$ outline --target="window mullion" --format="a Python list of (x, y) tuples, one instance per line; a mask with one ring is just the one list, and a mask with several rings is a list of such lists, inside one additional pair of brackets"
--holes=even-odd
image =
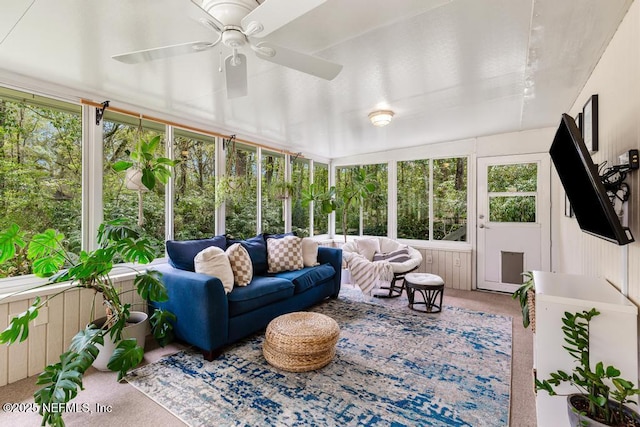
[(96, 108), (84, 104), (82, 108), (82, 216), (81, 224), (82, 249), (89, 251), (97, 248), (97, 230), (103, 219), (103, 121), (96, 125)]

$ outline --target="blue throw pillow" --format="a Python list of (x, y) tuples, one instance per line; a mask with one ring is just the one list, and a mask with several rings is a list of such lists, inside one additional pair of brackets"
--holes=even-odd
[(262, 234), (264, 238), (265, 241), (265, 243), (268, 238), (272, 238), (279, 239), (283, 238), (287, 236), (292, 236), (296, 235), (292, 232), (287, 232), (289, 233), (274, 234), (264, 233)]
[(166, 247), (169, 260), (169, 264), (176, 268), (189, 271), (195, 271), (194, 260), (195, 256), (201, 251), (209, 247), (214, 246), (221, 248), (222, 250), (226, 250), (226, 237), (221, 235), (206, 239), (185, 240), (181, 241), (175, 240), (166, 240)]
[(251, 259), (254, 273), (254, 275), (262, 275), (266, 274), (268, 268), (266, 240), (262, 234), (245, 240), (227, 239), (227, 247), (234, 243), (240, 243), (248, 252)]

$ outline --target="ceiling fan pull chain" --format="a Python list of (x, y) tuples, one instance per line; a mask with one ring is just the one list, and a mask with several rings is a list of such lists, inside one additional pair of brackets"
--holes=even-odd
[(223, 71), (223, 67), (222, 66), (223, 62), (222, 55), (222, 51), (220, 51), (219, 54), (219, 66), (218, 71), (221, 72)]

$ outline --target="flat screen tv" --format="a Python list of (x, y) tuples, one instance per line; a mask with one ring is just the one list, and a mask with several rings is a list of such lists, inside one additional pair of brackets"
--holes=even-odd
[(593, 162), (574, 119), (564, 113), (549, 152), (581, 230), (587, 233), (621, 245), (625, 245), (634, 241), (631, 231), (627, 228), (622, 226), (599, 176), (597, 167)]

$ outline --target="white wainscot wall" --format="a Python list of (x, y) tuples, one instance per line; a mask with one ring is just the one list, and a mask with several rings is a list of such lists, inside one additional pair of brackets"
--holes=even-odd
[[(58, 362), (61, 354), (68, 349), (73, 336), (90, 322), (92, 306), (95, 293), (87, 289), (74, 289), (52, 298), (40, 312), (36, 320), (30, 323), (28, 339), (21, 343), (17, 342), (11, 345), (0, 345), (0, 386), (20, 380), (41, 373), (47, 365)], [(12, 318), (28, 309), (37, 295), (29, 295), (29, 298), (20, 299), (16, 296), (5, 299), (10, 302), (0, 302), (0, 330), (5, 330)], [(133, 280), (122, 280), (115, 284), (125, 292), (121, 297), (123, 302), (132, 304), (132, 310), (141, 311), (146, 311), (146, 305), (134, 289)], [(102, 305), (102, 296), (98, 294), (95, 301), (95, 319), (104, 316), (104, 309)], [(48, 290), (40, 295), (42, 300), (54, 294)]]

